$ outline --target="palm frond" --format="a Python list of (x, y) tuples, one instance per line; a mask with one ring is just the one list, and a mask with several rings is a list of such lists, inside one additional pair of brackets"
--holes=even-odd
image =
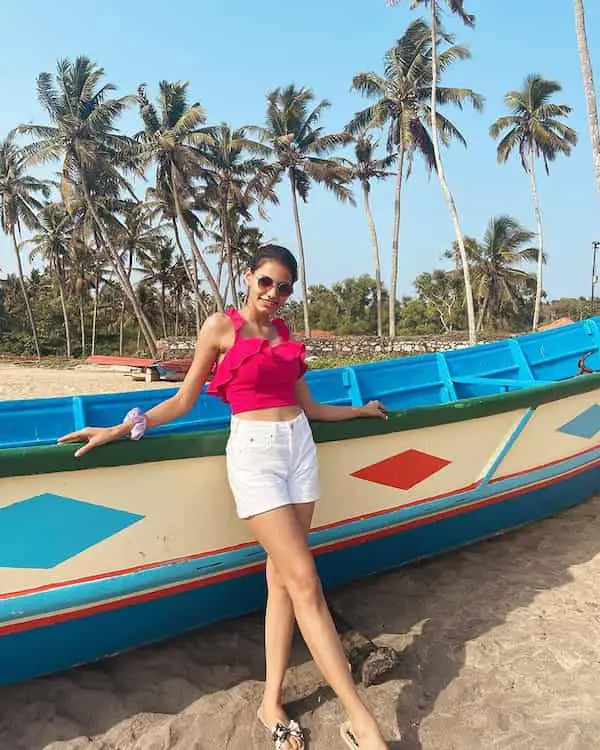
[(327, 154), (344, 145), (348, 144), (351, 140), (350, 134), (342, 132), (343, 133), (334, 133), (318, 137), (313, 142), (309, 144), (305, 150), (307, 154), (315, 154), (321, 156)]
[(352, 89), (368, 97), (383, 96), (386, 90), (386, 79), (374, 72), (364, 72), (353, 76), (351, 88)]
[(368, 128), (374, 128), (381, 127), (385, 122), (390, 114), (382, 102), (378, 102), (370, 106), (355, 114), (353, 118), (344, 128), (349, 134), (354, 135)]
[(52, 77), (49, 73), (41, 73), (38, 77), (36, 83), (38, 100), (50, 117), (51, 121), (56, 122), (60, 108), (60, 95), (53, 82)]
[(160, 127), (160, 121), (155, 107), (149, 99), (147, 95), (147, 89), (146, 84), (141, 84), (138, 88), (137, 93), (137, 97), (140, 115), (144, 125), (146, 134), (154, 134)]
[(453, 104), (462, 110), (465, 102), (468, 101), (476, 111), (482, 111), (485, 104), (485, 98), (481, 95), (468, 88), (444, 87), (438, 87), (437, 92), (437, 102), (441, 105)]
[(512, 115), (510, 116), (504, 116), (497, 119), (490, 127), (490, 134), (492, 138), (498, 138), (502, 131), (511, 128), (519, 127), (520, 121), (517, 116)]
[(181, 114), (173, 127), (175, 133), (183, 135), (184, 134), (190, 134), (206, 120), (206, 115), (203, 108), (198, 103), (185, 111)]
[(439, 112), (436, 112), (436, 122), (442, 143), (447, 146), (454, 140), (458, 142), (465, 147), (467, 146), (466, 140), (462, 134), (454, 124), (447, 118)]
[(438, 56), (438, 68), (441, 73), (445, 72), (449, 66), (458, 61), (463, 61), (471, 59), (472, 55), (469, 49), (466, 45), (453, 45), (445, 49), (441, 50)]
[(418, 152), (423, 156), (427, 170), (430, 172), (437, 169), (433, 142), (427, 130), (422, 122), (415, 118), (410, 120), (409, 125), (409, 137), (404, 139), (408, 146), (409, 163), (407, 173), (407, 178), (411, 175), (413, 153)]

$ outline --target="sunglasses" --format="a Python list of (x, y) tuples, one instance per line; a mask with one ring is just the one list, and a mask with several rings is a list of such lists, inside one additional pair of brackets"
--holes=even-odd
[(288, 282), (275, 282), (270, 276), (263, 275), (258, 278), (257, 281), (259, 287), (262, 291), (266, 291), (275, 286), (278, 295), (282, 297), (287, 297), (291, 295), (293, 291), (293, 285)]

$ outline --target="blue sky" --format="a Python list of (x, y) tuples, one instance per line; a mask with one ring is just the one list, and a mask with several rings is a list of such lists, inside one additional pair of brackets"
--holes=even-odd
[[(0, 48), (0, 138), (20, 121), (46, 122), (35, 98), (35, 78), (40, 71), (53, 71), (58, 58), (85, 54), (102, 65), (121, 93), (132, 93), (141, 81), (154, 93), (159, 79), (190, 80), (190, 98), (201, 101), (211, 122), (229, 121), (233, 126), (263, 122), (266, 92), (291, 82), (313, 88), (316, 96), (332, 102), (322, 124), (330, 130), (341, 128), (366, 101), (349, 90), (353, 74), (366, 70), (381, 70), (382, 56), (415, 16), (406, 0), (397, 8), (386, 7), (385, 0), (276, 0), (212, 2), (184, 0), (169, 5), (155, 0), (95, 3), (3, 0), (3, 42)], [(466, 7), (478, 17), (474, 32), (450, 21), (447, 26), (472, 50), (472, 60), (457, 64), (445, 83), (470, 86), (487, 98), (483, 114), (447, 110), (468, 140), (467, 150), (456, 144), (444, 153), (448, 179), (456, 198), (465, 233), (481, 237), (491, 216), (507, 213), (534, 229), (532, 202), (526, 176), (517, 160), (503, 167), (496, 163), (495, 144), (488, 134), (489, 125), (502, 113), (504, 92), (519, 87), (530, 71), (560, 81), (564, 88), (556, 99), (574, 108), (568, 123), (580, 133), (580, 142), (569, 159), (562, 157), (552, 166), (549, 178), (540, 172), (540, 192), (549, 261), (544, 285), (551, 297), (589, 295), (592, 240), (600, 240), (600, 204), (595, 188), (571, 3), (545, 0), (467, 0)], [(301, 210), (307, 255), (309, 283), (325, 283), (372, 270), (369, 238), (360, 202), (356, 208), (341, 204), (317, 187)], [(415, 274), (443, 265), (440, 256), (455, 238), (439, 185), (418, 163), (405, 189), (400, 255), (400, 294), (411, 293)], [(393, 196), (393, 182), (373, 187), (373, 207), (380, 237), (386, 281), (389, 273)], [(271, 209), (264, 235), (295, 248), (294, 229), (286, 187), (281, 185), (281, 204)], [(597, 83), (600, 78), (600, 3), (588, 0), (587, 19)], [(0, 273), (15, 270), (10, 245), (0, 236)], [(134, 110), (123, 119), (123, 129), (133, 132), (138, 123)]]

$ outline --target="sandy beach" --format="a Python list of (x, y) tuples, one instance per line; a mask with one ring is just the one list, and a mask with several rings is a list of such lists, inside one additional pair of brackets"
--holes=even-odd
[[(365, 691), (386, 729), (392, 750), (591, 749), (600, 745), (600, 497), (555, 518), (473, 547), (331, 592), (330, 601), (349, 622), (380, 644), (393, 646), (403, 654), (399, 666), (384, 682)], [(255, 719), (263, 674), (262, 617), (252, 616), (66, 673), (19, 685), (0, 688), (0, 750), (265, 750), (273, 745)], [(325, 687), (304, 646), (297, 639), (286, 691), (289, 712), (306, 726), (311, 750), (342, 748), (337, 729), (344, 713), (330, 690)], [(136, 383), (122, 374), (87, 370), (55, 370), (0, 364), (0, 399), (140, 389), (172, 385)]]

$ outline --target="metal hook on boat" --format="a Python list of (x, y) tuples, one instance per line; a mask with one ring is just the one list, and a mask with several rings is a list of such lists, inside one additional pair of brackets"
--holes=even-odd
[(577, 375), (590, 374), (594, 374), (600, 371), (589, 368), (585, 363), (588, 358), (594, 353), (592, 351), (587, 353), (578, 359), (577, 365), (579, 370)]

